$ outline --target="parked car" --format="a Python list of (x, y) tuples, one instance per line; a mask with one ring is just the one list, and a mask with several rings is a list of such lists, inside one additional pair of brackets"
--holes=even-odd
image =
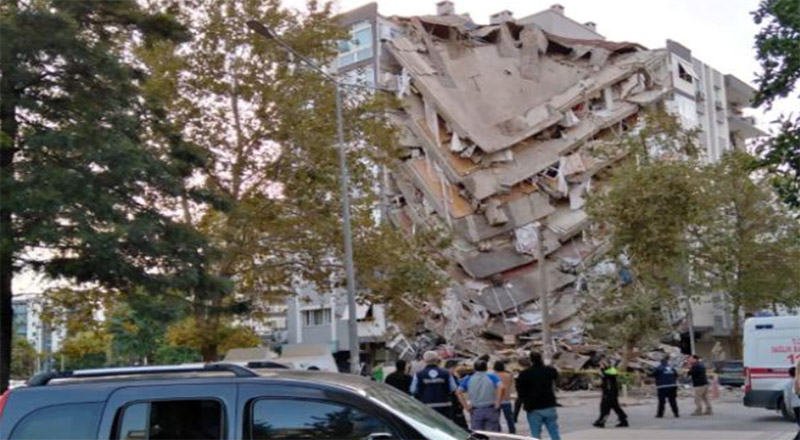
[(277, 438), (325, 439), (425, 439), (442, 440), (519, 439), (524, 437), (495, 434), (468, 432), (412, 398), (388, 386), (353, 375), (283, 369), (265, 369), (258, 372), (233, 364), (207, 364), (202, 366), (146, 367), (90, 370), (39, 375), (33, 378), (27, 386), (8, 391), (0, 399), (0, 438), (10, 440), (147, 439), (242, 439), (255, 440)]
[(719, 383), (722, 386), (740, 387), (744, 386), (746, 375), (743, 361), (719, 361), (714, 363), (714, 370), (717, 375)]

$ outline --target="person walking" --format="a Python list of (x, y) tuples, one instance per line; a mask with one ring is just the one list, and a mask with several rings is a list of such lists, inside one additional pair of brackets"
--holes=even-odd
[(794, 438), (794, 440), (800, 440), (800, 378), (797, 373), (797, 372), (800, 367), (800, 361), (798, 361), (797, 366), (789, 368), (789, 373), (791, 380), (786, 385), (784, 389), (784, 401), (786, 405), (793, 413), (798, 426), (798, 432)]
[(658, 397), (658, 403), (657, 418), (663, 418), (666, 403), (668, 400), (675, 419), (679, 417), (679, 412), (677, 402), (677, 390), (678, 386), (677, 381), (678, 375), (676, 369), (669, 364), (669, 357), (665, 357), (653, 374), (656, 382)]
[(543, 424), (546, 427), (552, 440), (561, 440), (557, 421), (558, 417), (556, 407), (555, 385), (558, 378), (558, 373), (556, 369), (545, 365), (541, 354), (537, 352), (531, 352), (529, 357), (532, 365), (521, 372), (516, 382), (518, 397), (522, 402), (530, 426), (531, 436), (535, 438), (540, 438)]
[(707, 370), (700, 357), (696, 355), (692, 355), (689, 359), (689, 364), (690, 368), (687, 375), (691, 378), (694, 391), (694, 397), (696, 408), (693, 416), (709, 415), (713, 414), (712, 408), (709, 397), (709, 381), (707, 375)]
[(474, 365), (474, 373), (462, 380), (457, 392), (463, 406), (470, 415), (470, 425), (472, 430), (481, 431), (500, 432), (500, 410), (504, 389), (503, 383), (496, 375), (488, 373), (488, 363), (484, 360), (477, 360)]
[[(464, 408), (457, 393), (451, 394), (451, 399), (453, 406), (453, 421), (461, 427), (468, 430), (469, 428), (466, 417), (464, 413)], [(464, 369), (459, 367), (460, 361), (452, 359), (445, 362), (445, 367), (455, 379), (457, 383), (460, 383), (464, 375)]]
[(496, 361), (493, 366), (493, 372), (501, 381), (503, 385), (503, 394), (501, 400), (501, 411), (505, 419), (510, 434), (515, 434), (516, 432), (514, 413), (511, 401), (511, 397), (513, 385), (513, 376), (506, 370), (505, 362), (501, 361)]
[(604, 428), (608, 417), (613, 409), (618, 419), (617, 427), (629, 427), (628, 421), (628, 417), (619, 404), (619, 397), (618, 370), (612, 365), (604, 365), (601, 369), (601, 376), (602, 380), (601, 393), (600, 418), (592, 425), (598, 428)]
[(385, 378), (385, 383), (407, 394), (411, 393), (412, 376), (407, 373), (407, 362), (401, 359), (395, 363), (396, 369)]
[(430, 407), (449, 419), (453, 419), (453, 410), (451, 396), (457, 389), (457, 385), (452, 375), (446, 370), (438, 366), (441, 360), (437, 352), (431, 351), (426, 351), (423, 356), (423, 361), (426, 366), (415, 375), (413, 376), (410, 388), (411, 394), (423, 403)]

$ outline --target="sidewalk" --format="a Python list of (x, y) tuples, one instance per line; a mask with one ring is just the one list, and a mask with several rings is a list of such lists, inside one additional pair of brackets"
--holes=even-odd
[(793, 440), (795, 433), (786, 433), (755, 431), (708, 431), (686, 430), (633, 430), (623, 429), (603, 430), (593, 429), (569, 433), (562, 435), (564, 440), (641, 440), (645, 439), (662, 440), (778, 440)]

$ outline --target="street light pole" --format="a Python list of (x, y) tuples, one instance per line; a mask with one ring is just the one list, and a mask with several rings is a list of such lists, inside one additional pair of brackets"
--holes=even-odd
[(357, 326), (357, 308), (355, 296), (355, 283), (350, 212), (349, 187), (349, 175), (347, 163), (347, 155), (344, 138), (341, 88), (338, 82), (335, 82), (335, 93), (337, 128), (338, 154), (339, 153), (342, 206), (343, 229), (347, 286), (347, 294), (349, 315), (348, 326), (348, 339), (349, 343), (351, 372), (355, 374), (359, 373), (360, 359), (360, 353)]
[(543, 356), (546, 365), (551, 365), (553, 358), (553, 344), (550, 324), (549, 305), (549, 289), (547, 277), (546, 256), (544, 237), (544, 227), (540, 222), (535, 224), (537, 241), (536, 239), (538, 261), (539, 277), (539, 283), (538, 287), (540, 299), (540, 307), (542, 318), (541, 322), (543, 341)]
[[(247, 22), (247, 26), (257, 33), (273, 41), (307, 65), (322, 75), (325, 79), (334, 84), (335, 90), (337, 137), (340, 171), (343, 229), (347, 286), (348, 312), (349, 316), (348, 323), (348, 337), (350, 357), (350, 369), (352, 373), (358, 374), (360, 370), (360, 354), (357, 323), (357, 309), (355, 293), (355, 274), (353, 258), (352, 235), (350, 216), (349, 177), (347, 162), (347, 153), (344, 138), (342, 107), (341, 84), (337, 78), (330, 75), (314, 62), (297, 52), (281, 39), (271, 30), (258, 21), (251, 20)], [(332, 311), (332, 319), (336, 320), (334, 311)]]

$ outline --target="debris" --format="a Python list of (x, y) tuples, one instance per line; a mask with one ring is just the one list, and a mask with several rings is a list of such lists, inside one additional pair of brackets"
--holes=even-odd
[[(585, 238), (588, 222), (584, 197), (594, 183), (604, 178), (601, 172), (627, 156), (622, 147), (607, 154), (601, 147), (610, 134), (631, 130), (642, 108), (664, 98), (672, 87), (666, 50), (649, 50), (635, 43), (565, 38), (552, 35), (533, 25), (521, 26), (512, 21), (482, 26), (454, 13), (446, 16), (392, 17), (401, 34), (386, 43), (388, 67), (397, 78), (397, 95), (403, 103), (391, 120), (400, 127), (400, 146), (405, 149), (387, 187), (396, 192), (386, 199), (393, 201), (390, 218), (406, 231), (446, 229), (454, 244), (442, 253), (453, 263), (447, 270), (451, 281), (440, 304), (419, 310), (426, 329), (414, 338), (394, 338), (392, 344), (403, 353), (433, 348), (457, 356), (472, 356), (500, 350), (517, 359), (526, 349), (542, 347), (539, 264), (547, 269), (547, 293), (553, 334), (560, 351), (556, 364), (571, 369), (595, 367), (603, 359), (620, 359), (610, 348), (587, 343), (580, 314), (584, 262), (604, 252), (608, 247)], [(665, 348), (636, 356), (631, 365), (638, 369), (652, 369), (650, 354), (675, 350)], [(536, 255), (535, 221), (543, 223), (545, 256)], [(585, 379), (575, 379), (575, 387), (586, 386)]]

